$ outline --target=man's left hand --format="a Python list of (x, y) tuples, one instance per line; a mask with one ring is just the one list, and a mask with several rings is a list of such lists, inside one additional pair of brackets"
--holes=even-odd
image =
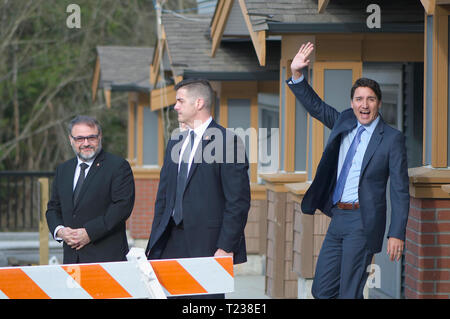
[(395, 258), (398, 262), (399, 261), (402, 255), (404, 247), (404, 241), (396, 238), (391, 237), (388, 239), (387, 250), (387, 254), (388, 254), (391, 261), (394, 261)]
[(225, 251), (219, 248), (216, 252), (215, 251), (214, 257), (229, 256), (233, 257), (233, 252), (228, 253)]
[(75, 243), (71, 247), (76, 249), (77, 250), (81, 249), (82, 248), (90, 242), (90, 239), (85, 228), (78, 228), (80, 229), (75, 229), (76, 233), (76, 235), (74, 239)]

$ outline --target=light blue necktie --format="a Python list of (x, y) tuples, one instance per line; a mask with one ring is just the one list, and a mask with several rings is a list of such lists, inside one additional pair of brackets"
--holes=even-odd
[(353, 140), (347, 153), (334, 191), (333, 196), (333, 202), (334, 206), (337, 202), (339, 202), (342, 196), (344, 188), (352, 163), (354, 157), (356, 153), (357, 148), (360, 142), (362, 133), (365, 129), (362, 125), (358, 128), (356, 135)]

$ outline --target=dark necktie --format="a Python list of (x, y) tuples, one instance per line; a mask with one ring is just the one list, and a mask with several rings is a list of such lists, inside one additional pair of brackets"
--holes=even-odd
[(192, 129), (190, 132), (190, 138), (181, 158), (180, 166), (177, 178), (176, 197), (175, 202), (175, 206), (173, 216), (174, 222), (175, 220), (176, 226), (180, 224), (183, 218), (182, 205), (183, 196), (186, 185), (188, 174), (189, 159), (191, 154), (194, 142), (195, 134)]
[(80, 166), (80, 171), (79, 178), (78, 178), (76, 186), (74, 190), (73, 197), (73, 201), (74, 205), (76, 204), (78, 197), (85, 179), (85, 170), (90, 166), (85, 163), (81, 163)]
[(365, 128), (361, 125), (358, 129), (356, 135), (353, 140), (346, 155), (339, 177), (337, 181), (335, 189), (333, 195), (333, 202), (334, 206), (338, 201), (339, 202), (342, 196), (344, 188), (352, 163), (354, 157), (356, 153), (356, 151), (361, 139), (361, 135)]

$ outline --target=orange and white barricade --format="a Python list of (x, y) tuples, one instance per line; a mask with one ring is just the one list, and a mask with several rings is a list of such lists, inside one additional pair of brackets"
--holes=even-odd
[(0, 298), (21, 299), (82, 299), (141, 298), (164, 299), (169, 296), (227, 293), (234, 291), (233, 264), (232, 257), (210, 257), (157, 260), (147, 261), (142, 249), (133, 248), (127, 256), (128, 262), (115, 262), (84, 264), (8, 267), (0, 268)]

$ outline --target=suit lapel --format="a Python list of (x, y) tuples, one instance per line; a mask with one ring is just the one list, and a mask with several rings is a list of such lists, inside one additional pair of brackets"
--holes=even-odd
[(82, 199), (92, 181), (97, 173), (101, 168), (103, 165), (102, 161), (103, 162), (105, 155), (103, 149), (97, 156), (89, 170), (85, 180), (82, 186), (77, 202), (74, 207), (74, 208), (78, 206), (78, 204)]
[(202, 137), (200, 146), (200, 142), (195, 152), (191, 166), (189, 170), (188, 177), (186, 183), (186, 188), (192, 176), (195, 172), (198, 166), (203, 160), (203, 151), (208, 143), (211, 141), (211, 137), (208, 133), (208, 129), (215, 125), (215, 123), (213, 119), (205, 131), (204, 135)]
[(355, 115), (354, 114), (352, 109), (348, 109), (348, 110), (343, 111), (341, 117), (335, 125), (335, 129), (332, 130), (329, 137), (328, 142), (332, 141), (343, 133), (347, 133), (354, 129), (357, 125), (357, 119)]
[(363, 158), (363, 160), (360, 173), (360, 179), (361, 179), (368, 164), (374, 153), (381, 142), (383, 138), (384, 128), (384, 122), (381, 117), (380, 120), (373, 133), (370, 140)]
[(76, 157), (71, 160), (71, 162), (67, 166), (63, 173), (64, 174), (62, 184), (63, 182), (63, 193), (65, 198), (65, 202), (69, 204), (69, 208), (73, 206), (73, 201), (74, 181), (74, 177), (77, 165), (78, 162)]

